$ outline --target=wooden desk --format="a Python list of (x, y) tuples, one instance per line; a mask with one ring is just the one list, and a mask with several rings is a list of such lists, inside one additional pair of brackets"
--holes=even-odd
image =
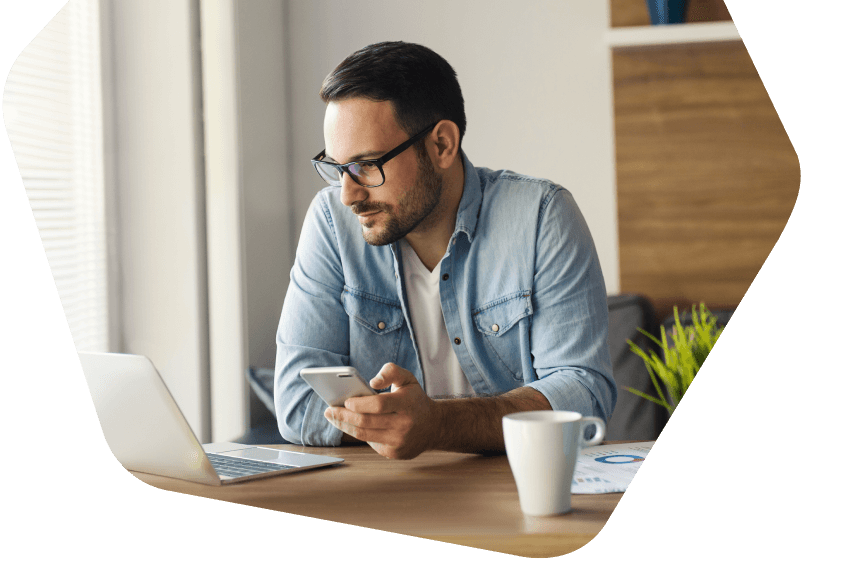
[(547, 557), (563, 555), (578, 549), (593, 539), (606, 522), (623, 494), (573, 495), (571, 513), (547, 518), (527, 517), (521, 512), (516, 487), (505, 456), (482, 456), (433, 451), (409, 461), (393, 461), (380, 456), (367, 446), (323, 448), (282, 445), (270, 447), (343, 457), (346, 461), (336, 466), (220, 487), (210, 486), (147, 474), (133, 473), (141, 480), (158, 488), (321, 519), (528, 557)]

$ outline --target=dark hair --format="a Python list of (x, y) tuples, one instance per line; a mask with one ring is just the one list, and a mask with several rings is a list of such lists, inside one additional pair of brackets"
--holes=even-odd
[(461, 140), (465, 132), (466, 122), (462, 93), (455, 71), (446, 60), (430, 49), (416, 44), (397, 41), (372, 44), (353, 53), (340, 63), (325, 79), (320, 90), (320, 96), (325, 103), (358, 97), (376, 101), (390, 101), (393, 105), (397, 122), (402, 129), (412, 136), (430, 124), (445, 119), (452, 121), (458, 126)]

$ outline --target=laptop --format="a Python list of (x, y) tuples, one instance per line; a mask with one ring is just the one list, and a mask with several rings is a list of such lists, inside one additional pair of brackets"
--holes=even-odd
[(158, 475), (211, 485), (223, 485), (339, 464), (345, 460), (339, 458), (226, 442), (201, 445), (197, 439), (152, 362), (146, 356), (114, 353), (78, 353), (107, 443), (118, 461), (128, 470)]

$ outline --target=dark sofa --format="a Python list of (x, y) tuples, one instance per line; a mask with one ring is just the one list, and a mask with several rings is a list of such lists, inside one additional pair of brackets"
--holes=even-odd
[[(638, 331), (639, 326), (657, 336), (660, 326), (656, 312), (647, 297), (634, 294), (608, 296), (609, 322), (609, 344), (615, 380), (619, 390), (615, 409), (608, 423), (606, 440), (655, 440), (666, 423), (668, 415), (665, 409), (625, 390), (628, 386), (656, 397), (656, 393), (641, 358), (631, 352), (626, 342), (629, 338), (645, 349), (651, 345), (650, 341)], [(273, 370), (266, 368), (249, 368), (246, 373), (253, 395), (251, 422), (252, 426), (237, 442), (251, 444), (285, 443), (278, 431), (274, 414), (273, 393)], [(729, 318), (729, 314), (721, 314), (718, 321), (724, 324)], [(673, 317), (662, 322), (668, 326), (673, 324)]]

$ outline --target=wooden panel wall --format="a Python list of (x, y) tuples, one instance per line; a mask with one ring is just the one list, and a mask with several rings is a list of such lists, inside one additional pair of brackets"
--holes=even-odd
[(613, 59), (621, 290), (647, 294), (664, 317), (675, 303), (681, 307), (703, 301), (712, 308), (728, 308), (737, 305), (776, 242), (792, 210), (799, 189), (800, 173), (797, 157), (742, 42), (698, 46), (643, 49), (614, 52)]

